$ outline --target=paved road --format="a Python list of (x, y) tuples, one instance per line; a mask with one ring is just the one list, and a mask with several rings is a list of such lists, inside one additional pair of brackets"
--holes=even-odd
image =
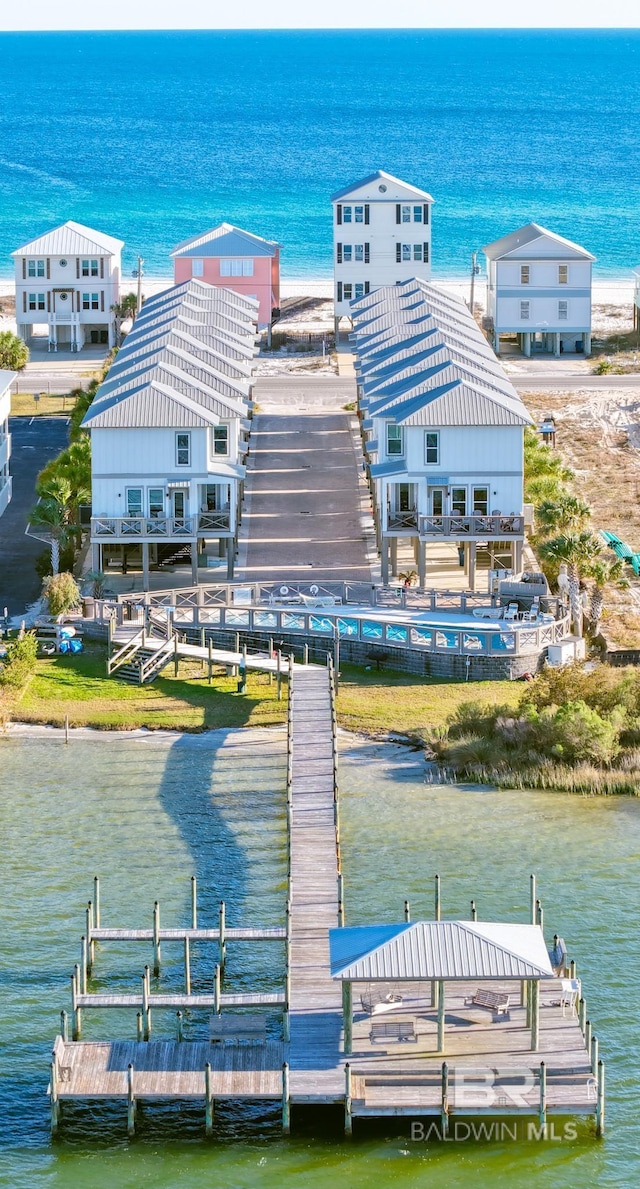
[(255, 398), (261, 410), (253, 421), (243, 528), (249, 539), (240, 547), (239, 574), (253, 580), (277, 581), (289, 579), (371, 581), (363, 519), (364, 490), (350, 426), (350, 419), (343, 406), (356, 398), (353, 380), (325, 377), (286, 376), (258, 379)]
[(538, 391), (573, 391), (581, 389), (596, 389), (621, 388), (636, 389), (640, 388), (640, 373), (634, 373), (627, 375), (611, 375), (597, 376), (592, 374), (586, 375), (573, 375), (551, 374), (546, 375), (539, 373), (525, 373), (512, 374), (508, 377), (519, 392)]
[(35, 500), (35, 481), (38, 473), (50, 459), (59, 453), (67, 444), (68, 423), (64, 417), (39, 417), (32, 420), (27, 417), (10, 418), (10, 431), (12, 435), (12, 456), (9, 467), (13, 478), (13, 497), (0, 520), (0, 613), (7, 607), (11, 616), (20, 616), (28, 604), (34, 602), (40, 594), (41, 584), (34, 568), (35, 558), (46, 548), (46, 544), (25, 535), (27, 515)]

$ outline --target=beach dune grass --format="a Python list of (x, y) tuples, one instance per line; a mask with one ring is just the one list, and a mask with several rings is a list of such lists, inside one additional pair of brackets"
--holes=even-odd
[[(167, 729), (192, 732), (220, 728), (271, 726), (286, 721), (286, 699), (278, 701), (275, 680), (270, 686), (267, 675), (248, 673), (247, 694), (237, 694), (237, 679), (225, 676), (224, 670), (216, 669), (211, 687), (197, 662), (181, 662), (177, 679), (171, 666), (151, 684), (140, 687), (106, 676), (106, 649), (100, 644), (90, 644), (82, 654), (40, 658), (35, 674), (16, 700), (11, 716), (15, 721), (63, 726), (67, 715), (71, 726), (86, 726), (104, 729)], [(427, 729), (443, 725), (463, 702), (472, 696), (491, 705), (511, 703), (515, 706), (523, 690), (519, 683), (497, 682), (467, 683), (442, 681), (390, 671), (368, 672), (362, 667), (344, 665), (336, 704), (340, 726), (369, 735), (406, 734), (420, 738)]]

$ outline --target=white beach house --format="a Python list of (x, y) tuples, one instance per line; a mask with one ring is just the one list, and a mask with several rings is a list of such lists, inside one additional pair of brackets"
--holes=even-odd
[(198, 581), (198, 567), (226, 564), (226, 575), (232, 578), (245, 470), (244, 461), (252, 407), (252, 361), (256, 348), (258, 301), (193, 280), (169, 289), (146, 302), (82, 423), (92, 434), (92, 507), (91, 536), (94, 569), (142, 569), (144, 586), (148, 590), (150, 569), (190, 561), (193, 581)]
[(365, 439), (384, 582), (397, 573), (398, 540), (408, 540), (417, 564), (420, 587), (428, 582), (429, 546), (447, 542), (461, 550), (470, 589), (474, 589), (480, 550), (488, 568), (521, 569), (525, 526), (523, 498), (523, 434), (532, 420), (466, 306), (425, 281), (415, 279), (382, 289), (352, 305), (359, 410)]
[(587, 355), (591, 352), (591, 321), (592, 267), (595, 257), (584, 248), (534, 223), (530, 223), (482, 248), (487, 260), (487, 314), (496, 352), (500, 352), (500, 336), (516, 334), (523, 352), (528, 356), (536, 349), (558, 355), (562, 352), (581, 352)]
[(434, 199), (429, 193), (380, 170), (332, 195), (333, 215), (334, 300), (336, 331), (342, 316), (350, 316), (350, 302), (360, 298), (379, 288), (416, 275), (428, 280), (431, 274), (431, 208)]
[(9, 431), (9, 422), (11, 399), (11, 386), (16, 377), (17, 373), (4, 370), (0, 370), (0, 516), (2, 515), (11, 499), (12, 489), (12, 480), (9, 471), (9, 463), (11, 455), (11, 437)]
[(113, 347), (115, 340), (112, 306), (119, 301), (120, 290), (122, 241), (72, 221), (67, 221), (12, 252), (15, 263), (16, 315), (18, 334), (31, 345), (47, 345), (49, 350), (56, 351), (60, 348), (77, 352), (85, 346)]

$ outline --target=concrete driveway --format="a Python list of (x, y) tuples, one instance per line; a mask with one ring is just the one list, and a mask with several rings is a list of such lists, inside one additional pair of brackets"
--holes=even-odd
[(35, 501), (35, 483), (37, 475), (47, 462), (67, 446), (68, 420), (61, 417), (14, 417), (9, 419), (12, 438), (12, 456), (10, 462), (10, 471), (13, 480), (12, 499), (0, 520), (0, 615), (7, 606), (10, 616), (21, 616), (28, 605), (38, 598), (41, 588), (41, 582), (34, 568), (35, 559), (46, 548), (46, 544), (25, 535), (28, 514)]
[(368, 497), (352, 427), (353, 415), (344, 410), (344, 405), (356, 399), (354, 381), (327, 376), (307, 377), (288, 376), (258, 379), (255, 394), (260, 410), (253, 422), (238, 568), (238, 577), (252, 580), (371, 581), (371, 573), (367, 527)]

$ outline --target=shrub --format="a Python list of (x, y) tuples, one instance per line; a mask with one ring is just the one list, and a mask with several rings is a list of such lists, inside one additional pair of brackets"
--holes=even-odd
[(9, 331), (1, 331), (0, 336), (0, 370), (19, 371), (24, 369), (29, 359), (29, 351), (22, 339)]
[(62, 572), (45, 579), (43, 586), (43, 594), (47, 601), (50, 614), (54, 616), (66, 613), (79, 606), (81, 600), (78, 586), (72, 574), (68, 572)]
[(608, 720), (602, 717), (582, 700), (564, 703), (553, 715), (547, 710), (545, 717), (553, 738), (551, 749), (553, 756), (571, 765), (585, 761), (604, 766), (608, 765), (619, 751), (620, 715), (613, 714)]
[(3, 658), (0, 673), (0, 684), (9, 687), (18, 688), (25, 684), (35, 670), (37, 655), (37, 641), (34, 632), (29, 632), (19, 638), (7, 642), (6, 649), (7, 655)]
[(521, 710), (529, 704), (539, 711), (547, 707), (556, 706), (579, 699), (603, 715), (608, 715), (621, 706), (633, 720), (640, 715), (640, 671), (632, 667), (617, 669), (607, 665), (600, 665), (589, 671), (580, 663), (557, 668), (547, 667), (526, 687), (521, 700)]

